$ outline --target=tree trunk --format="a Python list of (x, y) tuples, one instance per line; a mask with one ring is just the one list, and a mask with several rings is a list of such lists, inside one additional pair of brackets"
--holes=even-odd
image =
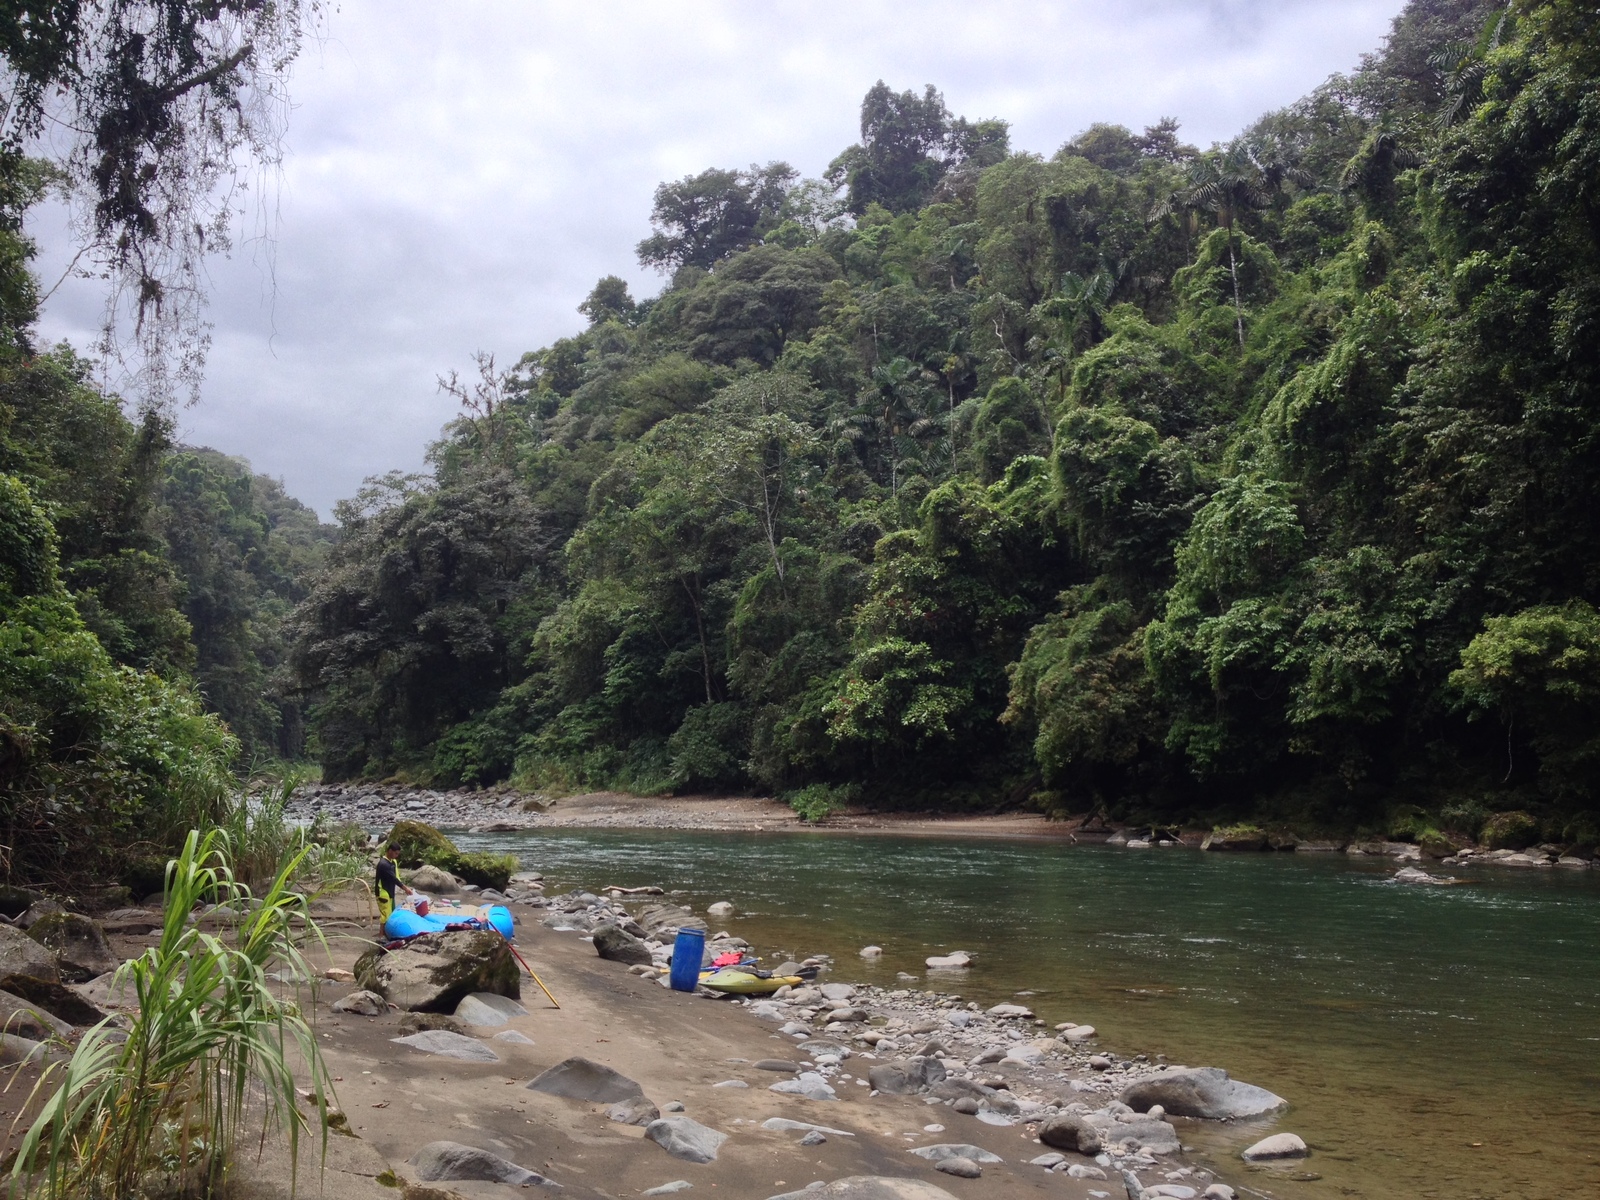
[(1245, 346), (1245, 339), (1242, 315), (1242, 305), (1240, 297), (1237, 267), (1230, 231), (1228, 245), (1234, 302), (1236, 310), (1236, 320), (1238, 340), (1242, 352)]
[(715, 702), (712, 677), (712, 671), (702, 611), (697, 587), (691, 587), (688, 579), (680, 577), (680, 581), (685, 591), (694, 614), (702, 657), (703, 680), (707, 705)]

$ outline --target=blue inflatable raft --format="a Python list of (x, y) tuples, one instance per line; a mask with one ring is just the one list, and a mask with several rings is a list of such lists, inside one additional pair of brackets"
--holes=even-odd
[(392, 939), (404, 939), (427, 933), (441, 932), (454, 928), (492, 928), (509, 940), (514, 937), (515, 928), (513, 916), (506, 907), (498, 905), (486, 905), (473, 908), (448, 908), (434, 907), (428, 916), (420, 916), (410, 909), (398, 908), (388, 917), (383, 926), (385, 934)]

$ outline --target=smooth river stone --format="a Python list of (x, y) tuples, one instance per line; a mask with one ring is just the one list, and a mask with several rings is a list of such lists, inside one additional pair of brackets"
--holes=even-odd
[(474, 1038), (444, 1030), (424, 1031), (390, 1040), (429, 1054), (469, 1062), (499, 1062), (499, 1057), (493, 1050)]

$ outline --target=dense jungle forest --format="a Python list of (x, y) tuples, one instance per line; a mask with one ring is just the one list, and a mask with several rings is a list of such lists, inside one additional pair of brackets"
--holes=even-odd
[(1219, 146), (1191, 147), (1174, 118), (1140, 131), (1096, 123), (1047, 156), (1012, 147), (1006, 121), (954, 116), (938, 91), (873, 86), (861, 105), (860, 138), (814, 180), (779, 162), (706, 172), (660, 185), (637, 256), (665, 285), (649, 299), (608, 275), (578, 308), (587, 326), (517, 360), (442, 381), (459, 410), (430, 451), (428, 474), (378, 477), (338, 508), (333, 529), (236, 458), (172, 444), (171, 416), (103, 394), (72, 350), (34, 345), (38, 292), (22, 218), (50, 183), (48, 168), (11, 154), (0, 176), (0, 755), (7, 845), (70, 847), (87, 823), (130, 839), (152, 809), (214, 795), (252, 760), (312, 755), (328, 779), (397, 777), (425, 784), (776, 793), (812, 816), (851, 800), (886, 807), (1035, 807), (1153, 821), (1275, 820), (1305, 828), (1476, 831), (1490, 813), (1525, 809), (1549, 838), (1600, 842), (1600, 85), (1600, 13), (1573, 0), (1412, 0), (1379, 51)]
[(763, 789), (815, 810), (851, 798), (886, 806), (1037, 806), (1159, 819), (1269, 815), (1322, 826), (1445, 821), (1470, 833), (1489, 811), (1533, 807), (1568, 840), (1595, 840), (1600, 762), (1600, 392), (1600, 14), (1585, 4), (1415, 0), (1381, 51), (1219, 146), (1188, 146), (1175, 119), (1141, 130), (1093, 124), (1047, 156), (1011, 147), (1006, 122), (955, 117), (937, 92), (873, 87), (861, 105), (861, 136), (815, 181), (778, 162), (662, 183), (637, 257), (667, 279), (649, 300), (608, 276), (579, 307), (588, 328), (473, 379), (444, 381), (462, 409), (432, 450), (429, 476), (377, 479), (339, 510), (339, 543), (294, 622), (293, 662), (326, 778), (403, 774), (431, 782), (663, 790)]

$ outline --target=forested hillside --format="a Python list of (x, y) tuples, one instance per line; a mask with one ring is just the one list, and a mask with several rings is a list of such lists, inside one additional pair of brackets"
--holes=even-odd
[(26, 190), (0, 226), (0, 486), (0, 873), (30, 879), (57, 870), (93, 871), (117, 860), (130, 846), (213, 816), (234, 784), (232, 771), (305, 752), (301, 709), (286, 687), (284, 621), (325, 554), (333, 532), (273, 480), (254, 475), (243, 461), (171, 443), (171, 418), (152, 408), (131, 421), (120, 401), (91, 385), (88, 366), (64, 346), (41, 352), (32, 342), (37, 292), (26, 265), (32, 249), (20, 234), (21, 210), (33, 196)]
[(1263, 813), (1330, 827), (1421, 821), (1414, 804), (1471, 833), (1488, 811), (1532, 807), (1566, 840), (1594, 840), (1600, 763), (1600, 407), (1600, 14), (1576, 2), (1414, 0), (1379, 53), (1216, 147), (1189, 147), (1175, 119), (1141, 131), (1095, 124), (1046, 156), (1011, 147), (1005, 121), (954, 117), (938, 93), (872, 88), (861, 107), (861, 138), (812, 181), (782, 163), (714, 171), (661, 185), (638, 257), (667, 278), (660, 296), (637, 301), (619, 277), (602, 279), (580, 309), (588, 328), (451, 388), (463, 408), (432, 451), (430, 475), (377, 480), (339, 510), (340, 542), (295, 622), (293, 668), (312, 704), (315, 744), (329, 778), (401, 773), (438, 782), (774, 791), (813, 811), (850, 796), (883, 806), (1040, 804), (1057, 811), (1219, 818)]

